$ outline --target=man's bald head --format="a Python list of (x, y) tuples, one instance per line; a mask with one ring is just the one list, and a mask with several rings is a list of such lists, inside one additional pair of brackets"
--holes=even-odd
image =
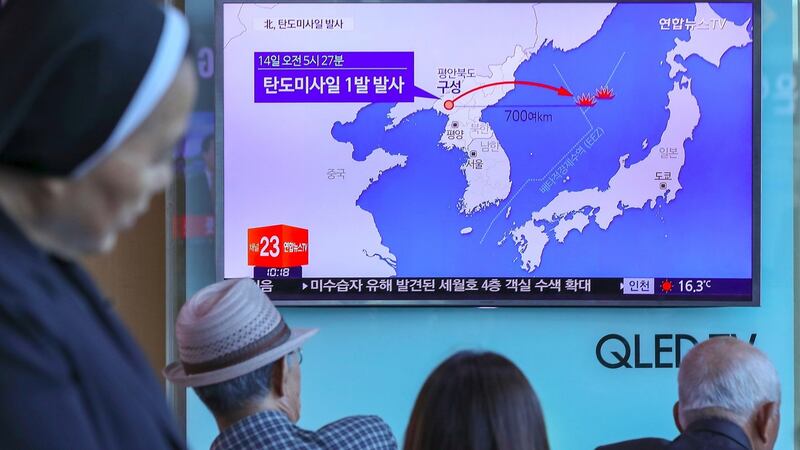
[(731, 337), (720, 337), (707, 340), (694, 347), (683, 359), (679, 373), (679, 399), (681, 411), (685, 413), (710, 408), (721, 408), (746, 420), (759, 404), (770, 401), (777, 402), (780, 398), (780, 385), (777, 372), (765, 354), (751, 345)]
[[(731, 337), (716, 337), (701, 343), (688, 352), (681, 362), (678, 379), (679, 389), (679, 401), (676, 408), (676, 418), (679, 428), (686, 428), (696, 420), (712, 417), (728, 419), (742, 426), (754, 442), (758, 440), (773, 441), (779, 421), (780, 383), (776, 370), (765, 354), (750, 344)], [(755, 448), (773, 448), (768, 446), (755, 445)]]

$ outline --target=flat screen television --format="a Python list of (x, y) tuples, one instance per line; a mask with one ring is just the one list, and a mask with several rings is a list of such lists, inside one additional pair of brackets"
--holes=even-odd
[(373, 2), (293, 1), (268, 3), (216, 0), (216, 144), (218, 151), (217, 257), (219, 278), (252, 277), (276, 303), (293, 305), (754, 306), (759, 305), (760, 169), (760, 6), (759, 1), (693, 2)]

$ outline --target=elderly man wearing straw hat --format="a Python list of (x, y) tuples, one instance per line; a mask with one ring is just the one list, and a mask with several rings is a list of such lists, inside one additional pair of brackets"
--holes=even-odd
[(356, 416), (344, 418), (314, 431), (303, 430), (295, 425), (300, 415), (300, 364), (302, 360), (300, 349), (304, 342), (316, 333), (317, 329), (289, 329), (276, 308), (250, 279), (220, 281), (201, 290), (181, 308), (176, 326), (180, 360), (165, 367), (164, 376), (175, 384), (194, 388), (197, 394), (214, 415), (221, 432), (212, 445), (212, 450), (246, 449), (275, 450), (280, 449), (395, 450), (397, 446), (394, 436), (386, 423), (376, 416)]

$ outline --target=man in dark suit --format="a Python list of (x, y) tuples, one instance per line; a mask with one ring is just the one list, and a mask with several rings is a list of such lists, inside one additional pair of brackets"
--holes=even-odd
[(683, 359), (678, 375), (679, 399), (673, 409), (674, 422), (681, 434), (674, 441), (652, 438), (639, 439), (598, 447), (597, 450), (773, 450), (777, 436), (780, 422), (780, 384), (776, 370), (764, 354), (751, 345), (730, 337), (717, 337), (704, 342), (692, 349)]

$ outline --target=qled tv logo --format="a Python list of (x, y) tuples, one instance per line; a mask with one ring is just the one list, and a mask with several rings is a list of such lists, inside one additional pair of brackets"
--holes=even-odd
[[(628, 369), (679, 368), (681, 359), (689, 349), (706, 338), (704, 337), (699, 339), (689, 334), (655, 334), (652, 338), (634, 334), (632, 342), (624, 336), (619, 334), (607, 334), (599, 339), (595, 348), (597, 361), (603, 366), (609, 369)], [(709, 334), (708, 338), (723, 336), (737, 337), (736, 334), (723, 333), (719, 334)], [(748, 340), (751, 345), (755, 344), (757, 333), (751, 333)]]

